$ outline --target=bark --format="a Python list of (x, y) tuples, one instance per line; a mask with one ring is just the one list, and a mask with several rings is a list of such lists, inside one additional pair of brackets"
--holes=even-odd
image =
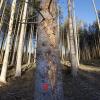
[(25, 0), (25, 4), (23, 13), (22, 22), (23, 23), (21, 27), (20, 37), (18, 46), (17, 59), (16, 69), (16, 73), (15, 76), (17, 77), (21, 76), (21, 67), (22, 59), (22, 55), (23, 51), (24, 43), (25, 32), (26, 24), (23, 24), (27, 21), (25, 20), (27, 17), (27, 12), (28, 4), (28, 0)]
[(61, 53), (61, 60), (64, 61), (64, 32), (62, 27), (62, 33), (61, 31), (62, 36), (62, 40), (61, 43), (62, 41), (61, 50), (62, 48)]
[[(20, 13), (20, 8), (18, 7), (16, 13), (17, 13), (14, 26), (13, 31), (12, 41), (11, 44), (11, 48), (9, 60), (10, 60), (9, 64), (13, 63), (12, 62), (13, 53), (15, 45), (14, 45), (16, 41), (15, 42), (17, 30), (18, 28), (18, 24), (19, 18), (21, 14)], [(18, 6), (22, 6), (20, 4)], [(17, 36), (17, 38), (18, 38), (18, 37)]]
[(95, 2), (96, 1), (92, 0), (93, 5), (96, 16), (98, 24), (99, 30), (100, 32), (100, 20), (98, 14), (96, 7)]
[(68, 10), (69, 24), (69, 32), (70, 46), (70, 58), (72, 70), (72, 74), (73, 76), (77, 76), (78, 67), (78, 63), (76, 57), (75, 47), (75, 43), (74, 38), (75, 40), (74, 35), (73, 27), (72, 14), (72, 4), (71, 0), (68, 0)]
[(70, 42), (69, 37), (69, 33), (67, 31), (67, 46), (69, 52), (70, 50)]
[(78, 41), (76, 40), (78, 40), (77, 36), (77, 32), (76, 21), (75, 13), (74, 0), (72, 0), (73, 10), (73, 22), (74, 34), (75, 42), (75, 46), (76, 58), (78, 65), (79, 67), (79, 60), (78, 47)]
[(5, 1), (4, 9), (3, 10), (0, 22), (0, 32), (2, 28), (4, 15), (7, 3), (7, 1)]
[(0, 54), (2, 60), (3, 58), (3, 49), (2, 49), (4, 45), (6, 36), (6, 32), (4, 33), (3, 34), (2, 41), (1, 41)]
[[(18, 27), (16, 36), (14, 44), (14, 48), (12, 56), (11, 65), (13, 65), (15, 60), (15, 56), (18, 48), (19, 36), (19, 35), (21, 28), (21, 23), (18, 23)], [(22, 7), (21, 12), (19, 20), (23, 19), (22, 18), (23, 6)]]
[[(26, 64), (26, 63), (28, 59), (27, 60), (28, 56), (27, 51), (25, 51), (25, 45), (27, 49), (27, 44), (29, 43), (25, 42), (28, 40), (25, 41), (27, 35), (26, 34), (27, 25), (28, 24), (26, 24), (25, 25), (25, 32), (24, 37), (23, 41), (24, 39), (23, 43), (24, 41), (23, 48), (24, 48), (22, 54), (22, 64)], [(26, 17), (26, 22), (27, 23), (27, 18)], [(27, 16), (28, 18), (28, 14), (27, 12)], [(25, 58), (26, 58), (26, 59), (25, 60)]]
[(1, 10), (4, 0), (1, 0), (0, 3), (0, 10)]
[(66, 60), (65, 59), (65, 40), (64, 36), (65, 32), (64, 34), (64, 29), (63, 27), (62, 33), (63, 37), (62, 35), (62, 43), (63, 41), (62, 46), (62, 53), (63, 51), (62, 56), (62, 61)]
[(59, 47), (60, 51), (60, 56), (62, 60), (62, 47), (63, 43), (62, 45), (63, 37), (62, 39), (63, 34), (62, 36), (62, 30), (60, 28), (60, 43)]
[(14, 17), (16, 6), (16, 0), (13, 0), (11, 10), (11, 14), (9, 23), (9, 27), (8, 31), (7, 40), (5, 52), (3, 63), (1, 72), (0, 81), (5, 82), (6, 82), (6, 75), (8, 62), (9, 53), (10, 49), (10, 43), (11, 45), (10, 41), (11, 43), (11, 37), (13, 26)]
[(37, 43), (37, 30), (36, 32), (36, 39), (34, 45), (34, 63), (36, 63), (36, 55)]
[[(56, 42), (56, 38), (55, 34), (57, 31), (56, 29), (55, 31), (56, 23), (57, 25), (55, 18), (54, 19), (55, 14), (55, 10), (52, 8), (54, 7), (53, 4), (51, 5), (52, 17), (51, 14), (47, 8), (48, 8), (49, 2), (51, 0), (42, 0), (41, 4), (41, 8), (42, 8), (41, 12), (43, 15), (45, 19), (39, 24), (38, 29), (38, 35), (37, 52), (37, 59), (36, 66), (37, 64), (36, 71), (36, 75), (35, 90), (35, 94), (34, 99), (37, 100), (63, 100), (63, 93), (62, 82), (61, 67), (59, 58), (58, 49)], [(46, 83), (46, 89), (43, 87)], [(41, 20), (41, 16), (39, 16), (39, 20)]]
[(60, 16), (59, 12), (60, 14), (59, 7), (57, 4), (57, 11), (58, 11), (57, 15), (58, 13), (57, 17), (58, 15), (57, 19), (58, 17), (57, 22), (57, 30), (58, 28), (57, 33), (57, 41), (59, 49), (61, 48), (59, 47), (60, 41), (60, 20), (59, 16), (60, 18), (59, 14)]
[(31, 26), (31, 30), (29, 38), (29, 43), (28, 50), (29, 48), (28, 53), (29, 53), (28, 58), (28, 66), (30, 64), (31, 60), (32, 48), (32, 33), (33, 35), (32, 28), (32, 24)]

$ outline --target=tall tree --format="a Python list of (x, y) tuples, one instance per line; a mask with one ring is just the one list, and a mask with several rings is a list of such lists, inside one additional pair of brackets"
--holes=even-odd
[[(13, 53), (12, 56), (11, 65), (15, 64), (15, 61), (14, 63), (16, 56), (15, 58), (16, 54), (18, 48), (19, 36), (21, 28), (21, 23), (18, 23), (18, 26), (16, 36), (15, 40)], [(24, 5), (22, 5), (21, 11), (19, 17), (20, 22), (22, 19), (22, 17)]]
[(6, 82), (6, 75), (8, 62), (9, 53), (10, 49), (11, 39), (12, 32), (14, 19), (14, 16), (16, 8), (16, 0), (14, 0), (12, 1), (11, 14), (9, 24), (8, 35), (7, 36), (7, 40), (5, 52), (3, 63), (1, 72), (0, 81), (5, 82)]
[(6, 9), (7, 3), (7, 1), (5, 1), (5, 4), (3, 10), (1, 17), (0, 24), (0, 32), (3, 24), (4, 16), (4, 14)]
[(76, 57), (78, 65), (79, 67), (79, 59), (78, 48), (79, 50), (78, 46), (78, 42), (77, 33), (78, 35), (77, 30), (76, 21), (75, 8), (74, 4), (75, 6), (74, 1), (75, 0), (72, 0), (72, 10), (73, 16), (72, 14), (73, 24), (74, 33), (75, 43), (75, 47)]
[(98, 24), (99, 29), (100, 31), (100, 21), (98, 13), (96, 7), (95, 2), (96, 1), (92, 0), (93, 5), (96, 16)]
[[(40, 3), (41, 10), (41, 14), (43, 15), (44, 19), (41, 23), (38, 24), (38, 37), (37, 50), (37, 54), (36, 71), (35, 94), (35, 100), (63, 100), (63, 91), (62, 86), (61, 69), (60, 60), (58, 55), (58, 49), (56, 41), (56, 35), (57, 31), (56, 27), (57, 25), (56, 21), (57, 22), (55, 18), (56, 18), (56, 12), (54, 3), (55, 5), (55, 0), (41, 0), (41, 5)], [(42, 16), (40, 16), (39, 17), (39, 21), (43, 20), (42, 19)]]
[(0, 10), (1, 10), (4, 0), (1, 0), (0, 3)]
[(75, 40), (73, 28), (73, 23), (72, 14), (73, 16), (72, 11), (73, 7), (72, 6), (72, 0), (68, 0), (68, 15), (69, 21), (68, 19), (69, 23), (69, 33), (70, 47), (70, 58), (72, 70), (72, 74), (73, 76), (77, 76), (78, 66), (77, 58), (76, 57), (75, 44)]
[(29, 53), (28, 58), (28, 66), (30, 64), (31, 60), (32, 48), (32, 35), (33, 33), (32, 28), (32, 24), (31, 27), (29, 39), (28, 50), (28, 55)]
[(16, 71), (16, 72), (15, 76), (17, 77), (21, 76), (21, 70), (22, 56), (24, 44), (24, 39), (25, 35), (26, 31), (25, 33), (26, 26), (25, 22), (26, 23), (27, 14), (28, 2), (30, 0), (25, 0), (24, 11), (23, 12), (22, 23), (20, 35), (18, 47), (17, 58)]

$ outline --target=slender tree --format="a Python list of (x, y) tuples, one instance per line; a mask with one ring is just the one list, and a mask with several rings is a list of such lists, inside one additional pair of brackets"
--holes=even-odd
[(1, 10), (4, 0), (1, 0), (0, 3), (0, 10)]
[(26, 24), (24, 23), (26, 23), (27, 13), (28, 4), (28, 0), (25, 0), (25, 4), (23, 14), (22, 20), (22, 24), (21, 29), (19, 42), (18, 47), (17, 58), (16, 71), (15, 77), (16, 76), (17, 77), (21, 76), (21, 70), (22, 56), (24, 44), (24, 41), (25, 37), (24, 39), (25, 35), (26, 31), (25, 33)]
[(73, 26), (72, 13), (72, 0), (68, 0), (68, 15), (69, 21), (68, 19), (69, 23), (69, 32), (70, 46), (70, 58), (72, 70), (72, 74), (73, 76), (77, 76), (78, 66), (77, 57), (76, 59), (75, 45), (75, 39), (74, 35)]
[(30, 64), (31, 60), (32, 48), (32, 33), (33, 35), (32, 28), (32, 24), (31, 27), (29, 39), (28, 52), (29, 56), (28, 54), (28, 66)]
[(75, 9), (74, 4), (74, 0), (72, 0), (72, 7), (73, 5), (72, 12), (73, 10), (72, 14), (73, 12), (72, 20), (73, 18), (73, 23), (74, 33), (75, 43), (75, 47), (76, 57), (78, 65), (79, 67), (79, 60), (78, 47), (78, 42), (77, 33), (78, 35), (77, 31), (76, 20)]
[[(14, 63), (16, 56), (15, 58), (16, 54), (18, 48), (19, 36), (21, 28), (21, 23), (18, 23), (17, 33), (16, 36), (14, 44), (14, 48), (12, 56), (11, 65), (16, 64)], [(22, 6), (20, 16), (19, 20), (21, 21), (22, 20), (23, 8), (23, 4)]]
[(16, 0), (14, 0), (12, 1), (11, 14), (9, 24), (8, 35), (7, 36), (7, 40), (5, 52), (3, 63), (1, 72), (0, 81), (5, 82), (6, 82), (6, 75), (8, 62), (9, 53), (10, 49), (10, 46), (11, 42), (10, 44), (11, 40), (12, 30), (13, 28), (14, 16), (16, 8)]
[(7, 1), (5, 1), (4, 9), (3, 10), (0, 22), (0, 32), (2, 27), (3, 23), (4, 15), (6, 9), (7, 3)]
[(96, 7), (95, 2), (96, 1), (92, 0), (93, 5), (96, 16), (98, 24), (99, 29), (100, 31), (100, 20), (98, 14)]

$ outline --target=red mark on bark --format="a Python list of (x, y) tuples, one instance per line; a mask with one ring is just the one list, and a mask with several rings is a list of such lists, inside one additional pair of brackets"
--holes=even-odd
[(45, 91), (48, 91), (48, 83), (43, 83), (42, 85), (42, 89)]

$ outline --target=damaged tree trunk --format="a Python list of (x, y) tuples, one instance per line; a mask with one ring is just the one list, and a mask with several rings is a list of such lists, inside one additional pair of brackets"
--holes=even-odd
[[(57, 43), (56, 38), (57, 29), (56, 12), (54, 2), (54, 0), (42, 0), (40, 5), (42, 10), (41, 11), (42, 14), (44, 18), (44, 20), (39, 24), (38, 29), (38, 35), (37, 52), (37, 60), (36, 64), (37, 66), (36, 71), (35, 94), (34, 99), (37, 100), (63, 100), (63, 93), (61, 71), (61, 67), (58, 51)], [(40, 17), (39, 15), (39, 21), (43, 20), (42, 19), (41, 15)]]

